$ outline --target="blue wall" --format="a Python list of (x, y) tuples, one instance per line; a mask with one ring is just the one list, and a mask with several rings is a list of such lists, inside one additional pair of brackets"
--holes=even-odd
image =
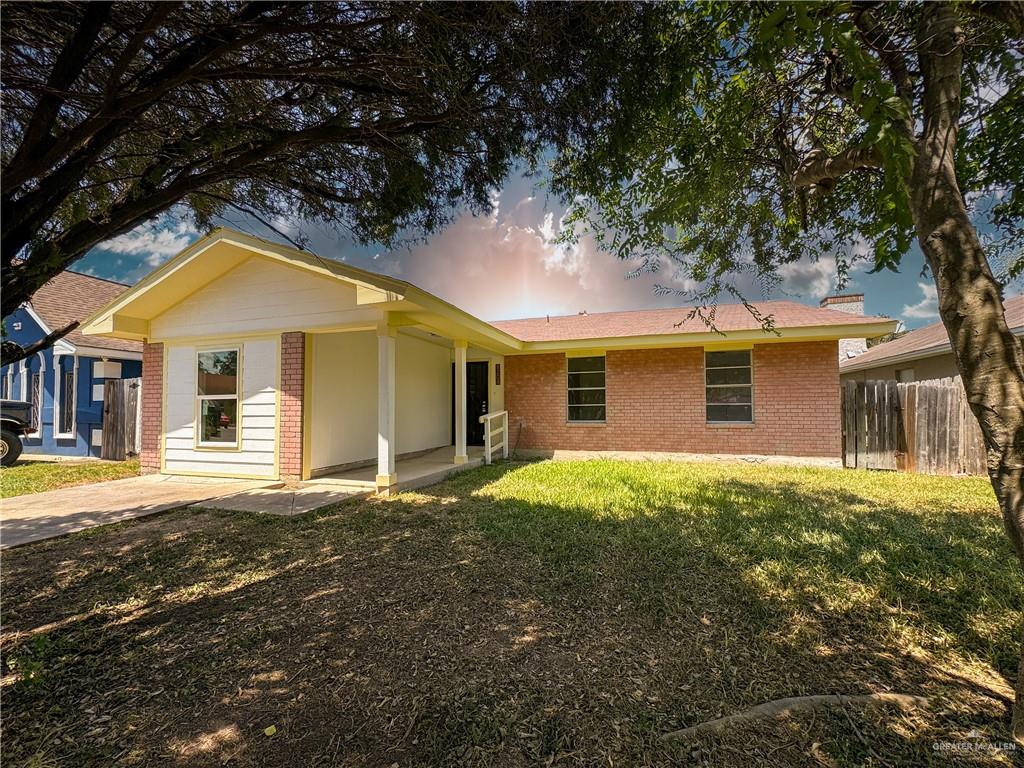
[[(89, 446), (92, 429), (102, 429), (103, 401), (92, 401), (92, 386), (106, 380), (94, 377), (94, 365), (101, 358), (79, 357), (76, 391), (75, 430), (73, 437), (54, 439), (54, 355), (51, 347), (25, 361), (27, 369), (26, 378), (27, 389), (31, 388), (32, 374), (39, 372), (45, 361), (45, 370), (42, 381), (43, 399), (41, 416), (42, 428), (40, 437), (23, 437), (24, 453), (31, 453), (76, 456), (99, 456), (101, 448)], [(7, 339), (26, 346), (44, 336), (43, 330), (24, 309), (20, 309), (4, 321)], [(14, 370), (8, 399), (29, 399), (21, 390), (20, 362), (0, 369), (6, 381), (9, 370)], [(141, 376), (141, 361), (116, 359), (117, 353), (112, 351), (107, 359), (121, 363), (121, 379)], [(69, 356), (56, 356), (69, 371), (74, 360)]]

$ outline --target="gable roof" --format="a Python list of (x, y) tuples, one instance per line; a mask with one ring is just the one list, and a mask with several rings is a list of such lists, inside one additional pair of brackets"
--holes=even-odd
[[(639, 310), (498, 321), (491, 324), (526, 342), (568, 341), (639, 336), (655, 336), (713, 332), (699, 316), (688, 317), (691, 307)], [(764, 316), (771, 316), (777, 329), (818, 328), (876, 325), (893, 322), (885, 318), (861, 316), (835, 310), (818, 308), (790, 301), (768, 301), (752, 304)], [(743, 304), (720, 304), (715, 311), (714, 326), (720, 332), (760, 331), (762, 326)], [(855, 335), (857, 328), (850, 328), (850, 333)], [(877, 335), (865, 331), (865, 335)]]
[[(129, 288), (126, 284), (100, 278), (69, 270), (65, 270), (37, 290), (29, 302), (32, 310), (46, 325), (51, 332), (59, 329), (76, 320), (81, 322)], [(63, 339), (76, 346), (91, 347), (113, 351), (142, 352), (142, 344), (136, 341), (84, 335), (79, 327), (67, 334)]]
[(90, 337), (107, 336), (129, 341), (150, 338), (150, 322), (194, 292), (255, 255), (357, 287), (357, 306), (391, 311), (405, 325), (421, 327), (502, 354), (589, 349), (699, 345), (875, 337), (894, 331), (895, 321), (806, 306), (793, 302), (765, 302), (754, 306), (764, 314), (773, 316), (778, 333), (766, 332), (744, 305), (720, 305), (716, 311), (716, 331), (709, 328), (698, 318), (683, 322), (690, 307), (503, 321), (489, 323), (405, 281), (366, 270), (226, 228), (219, 228), (190, 246), (128, 290), (97, 310), (83, 325), (83, 332)]
[[(895, 339), (873, 347), (858, 356), (840, 361), (840, 372), (856, 371), (906, 360), (910, 360), (950, 353), (952, 349), (945, 327), (941, 321), (909, 332)], [(1019, 335), (1024, 334), (1024, 295), (1004, 300), (1005, 319), (1011, 331)]]

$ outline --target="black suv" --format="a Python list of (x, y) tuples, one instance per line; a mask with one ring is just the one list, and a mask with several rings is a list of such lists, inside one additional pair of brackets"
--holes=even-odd
[(1, 400), (0, 405), (0, 465), (9, 466), (15, 463), (22, 453), (21, 435), (32, 432), (31, 420), (32, 410), (32, 404), (28, 402), (12, 400)]

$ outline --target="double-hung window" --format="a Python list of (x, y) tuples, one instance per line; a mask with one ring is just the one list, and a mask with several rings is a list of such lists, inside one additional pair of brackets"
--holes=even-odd
[(750, 350), (705, 352), (706, 398), (706, 418), (708, 422), (730, 422), (749, 423), (753, 422), (753, 398), (751, 354)]
[(568, 422), (604, 422), (606, 418), (605, 379), (605, 357), (601, 356), (568, 358)]
[(239, 380), (239, 349), (227, 349), (214, 351), (199, 351), (197, 358), (197, 385), (198, 435), (197, 445), (201, 447), (230, 448), (237, 447), (239, 443), (238, 404)]

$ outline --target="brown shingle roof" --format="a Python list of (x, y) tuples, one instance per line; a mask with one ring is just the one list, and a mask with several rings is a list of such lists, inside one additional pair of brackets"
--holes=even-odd
[[(124, 284), (71, 271), (64, 271), (36, 291), (29, 302), (32, 308), (52, 331), (58, 330), (74, 320), (82, 321), (130, 287)], [(64, 337), (72, 344), (116, 351), (142, 352), (141, 342), (95, 336), (85, 336), (77, 328)]]
[[(563, 341), (635, 336), (705, 333), (710, 330), (700, 317), (687, 318), (691, 307), (600, 313), (491, 322), (495, 327), (523, 341)], [(752, 305), (763, 315), (771, 315), (777, 328), (792, 328), (884, 323), (887, 318), (867, 317), (829, 309), (817, 308), (791, 301), (767, 301)], [(743, 304), (722, 304), (717, 307), (714, 322), (716, 329), (723, 332), (757, 330), (762, 326)]]
[[(951, 347), (945, 327), (941, 321), (909, 332), (897, 338), (871, 348), (858, 356), (840, 361), (840, 371), (853, 370), (880, 365), (893, 358), (900, 358), (906, 355), (916, 355), (922, 357), (951, 352)], [(1004, 300), (1005, 319), (1010, 329), (1018, 329), (1024, 327), (1024, 295)]]

